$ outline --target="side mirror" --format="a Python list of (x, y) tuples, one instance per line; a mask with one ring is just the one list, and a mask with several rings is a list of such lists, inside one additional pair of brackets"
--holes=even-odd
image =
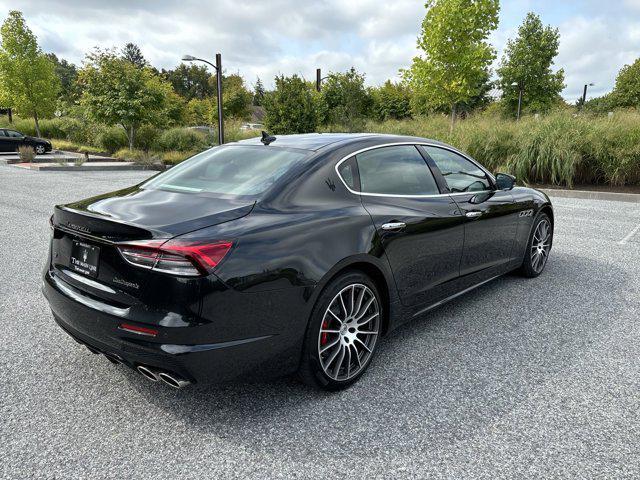
[(516, 177), (509, 174), (501, 173), (497, 173), (495, 179), (496, 177), (496, 185), (498, 190), (511, 190), (515, 185), (516, 181)]

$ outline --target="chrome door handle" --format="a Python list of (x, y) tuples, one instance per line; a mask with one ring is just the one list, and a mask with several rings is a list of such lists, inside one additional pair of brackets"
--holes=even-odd
[(483, 212), (479, 211), (469, 211), (465, 213), (465, 216), (468, 218), (478, 218), (483, 215)]
[(389, 222), (391, 223), (387, 223), (383, 224), (381, 228), (386, 231), (391, 231), (400, 230), (406, 227), (406, 224), (403, 222)]

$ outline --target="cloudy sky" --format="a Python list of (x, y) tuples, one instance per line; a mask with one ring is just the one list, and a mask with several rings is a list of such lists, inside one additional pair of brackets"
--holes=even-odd
[[(315, 77), (315, 68), (321, 67), (324, 72), (344, 70), (353, 65), (367, 76), (367, 84), (378, 84), (389, 78), (397, 78), (398, 69), (409, 65), (413, 56), (417, 54), (416, 39), (425, 10), (423, 0), (218, 0), (214, 1), (192, 0), (171, 1), (167, 0), (0, 0), (0, 15), (4, 18), (10, 9), (21, 9), (44, 49), (79, 64), (90, 48), (121, 46), (130, 41), (138, 44), (149, 61), (158, 68), (173, 68), (185, 53), (212, 59), (217, 51), (222, 53), (225, 71), (241, 73), (251, 86), (258, 75), (269, 87), (275, 74), (299, 74), (309, 79)], [(561, 44), (556, 66), (564, 68), (566, 81), (565, 98), (572, 102), (578, 98), (585, 83), (595, 83), (589, 94), (597, 95), (611, 91), (618, 69), (640, 57), (640, 0), (502, 0), (499, 29), (492, 35), (491, 41), (500, 54), (507, 40), (515, 35), (518, 26), (528, 11), (539, 13), (545, 23), (557, 26), (561, 33)]]

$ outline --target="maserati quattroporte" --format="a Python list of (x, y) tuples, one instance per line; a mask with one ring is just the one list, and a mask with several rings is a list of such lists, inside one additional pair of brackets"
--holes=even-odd
[(393, 329), (431, 309), (514, 269), (531, 278), (544, 270), (552, 245), (554, 215), (548, 196), (533, 189), (516, 186), (513, 176), (491, 173), (468, 156), (447, 145), (422, 138), (363, 134), (314, 134), (271, 137), (263, 133), (263, 137), (212, 148), (136, 186), (56, 207), (51, 220), (52, 240), (42, 285), (56, 321), (75, 340), (112, 361), (135, 368), (149, 379), (180, 387), (196, 382), (214, 382), (298, 373), (305, 382), (327, 389), (339, 389), (356, 381), (372, 362), (381, 339)]

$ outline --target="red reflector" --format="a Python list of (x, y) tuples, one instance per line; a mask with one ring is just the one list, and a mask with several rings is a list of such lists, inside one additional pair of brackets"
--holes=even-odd
[(119, 329), (138, 334), (151, 336), (155, 336), (158, 334), (158, 330), (153, 329), (149, 328), (141, 327), (129, 324), (120, 324)]

